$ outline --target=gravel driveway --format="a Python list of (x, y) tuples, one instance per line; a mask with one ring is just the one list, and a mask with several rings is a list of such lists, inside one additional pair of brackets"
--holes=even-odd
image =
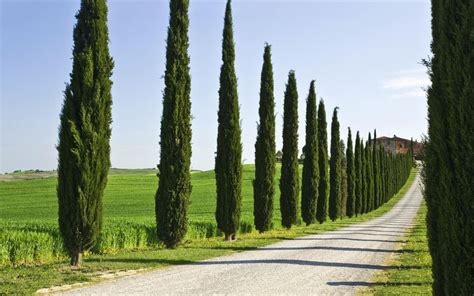
[(251, 295), (273, 295), (278, 294), (291, 295), (354, 294), (358, 288), (367, 286), (373, 274), (385, 268), (387, 260), (399, 246), (400, 238), (411, 225), (422, 200), (418, 176), (407, 193), (391, 211), (378, 218), (334, 231), (288, 240), (255, 250), (243, 252), (186, 265), (177, 266), (119, 279), (68, 292), (67, 295), (107, 295), (120, 294), (167, 295), (174, 294), (195, 295), (228, 294)]

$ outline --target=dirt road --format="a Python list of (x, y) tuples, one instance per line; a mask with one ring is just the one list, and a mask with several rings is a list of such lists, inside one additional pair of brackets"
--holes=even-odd
[(357, 288), (366, 286), (375, 272), (384, 269), (387, 258), (395, 252), (401, 237), (410, 226), (419, 208), (422, 198), (418, 177), (407, 193), (391, 211), (376, 219), (330, 232), (285, 241), (255, 250), (212, 259), (191, 264), (168, 268), (104, 283), (69, 292), (68, 295), (158, 294), (205, 295), (213, 294), (266, 295), (301, 295), (354, 294)]

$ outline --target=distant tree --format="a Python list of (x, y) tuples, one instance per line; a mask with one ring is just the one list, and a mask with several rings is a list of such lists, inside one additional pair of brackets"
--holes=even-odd
[(224, 25), (222, 52), (222, 58), (223, 62), (220, 75), (217, 149), (215, 167), (217, 196), (216, 213), (216, 218), (218, 227), (225, 235), (225, 240), (234, 240), (240, 225), (241, 203), (242, 154), (241, 133), (237, 85), (237, 80), (235, 72), (235, 53), (233, 35), (233, 25), (232, 18), (231, 1), (229, 0), (226, 6)]
[(315, 82), (314, 79), (311, 83), (306, 108), (306, 143), (304, 147), (304, 153), (302, 183), (302, 198), (301, 209), (303, 221), (308, 225), (314, 223), (316, 218), (316, 207), (318, 195), (319, 177), (318, 133), (317, 116), (317, 109), (315, 87)]
[(339, 157), (340, 163), (340, 171), (341, 169), (340, 176), (341, 176), (340, 183), (341, 181), (340, 190), (340, 208), (339, 215), (340, 213), (340, 218), (344, 218), (346, 216), (347, 208), (348, 193), (347, 186), (348, 186), (347, 179), (347, 161), (345, 153), (346, 148), (343, 140), (340, 140), (339, 151), (340, 159)]
[(355, 142), (354, 164), (355, 170), (355, 203), (354, 214), (357, 216), (363, 212), (362, 202), (363, 200), (363, 177), (362, 170), (363, 166), (362, 157), (361, 140), (358, 132), (357, 131)]
[(342, 215), (340, 215), (341, 203), (341, 155), (339, 150), (340, 142), (340, 125), (339, 125), (337, 112), (338, 108), (336, 107), (333, 113), (331, 128), (331, 149), (330, 168), (330, 185), (329, 208), (329, 216), (332, 221), (334, 221)]
[(351, 129), (348, 127), (348, 135), (346, 155), (347, 162), (346, 166), (347, 170), (346, 174), (347, 176), (347, 210), (346, 212), (348, 217), (353, 217), (356, 213), (356, 195), (355, 191), (356, 187), (356, 179), (355, 166), (353, 146), (352, 139)]
[(259, 232), (264, 232), (270, 230), (272, 226), (273, 208), (274, 187), (275, 165), (276, 161), (275, 150), (275, 113), (273, 70), (271, 58), (271, 46), (267, 44), (264, 51), (264, 60), (261, 75), (260, 97), (259, 110), (260, 122), (258, 126), (257, 139), (255, 146), (255, 179), (253, 183), (254, 193), (254, 220), (256, 228)]
[[(304, 158), (305, 160), (305, 156), (304, 152), (302, 152), (299, 157), (298, 160), (299, 163), (302, 164), (303, 164)], [(304, 146), (303, 149), (304, 151)]]
[(318, 148), (319, 160), (318, 158), (319, 166), (319, 182), (318, 191), (317, 208), (316, 217), (319, 223), (322, 223), (326, 221), (328, 214), (329, 181), (328, 153), (327, 125), (325, 108), (324, 101), (321, 99), (319, 103), (318, 110)]
[(299, 188), (298, 157), (298, 97), (296, 79), (294, 71), (290, 71), (286, 88), (284, 99), (283, 149), (283, 154), (281, 171), (280, 188), (281, 195), (280, 198), (280, 207), (282, 218), (282, 226), (289, 229), (292, 225), (297, 223), (297, 215)]
[(60, 117), (58, 155), (58, 180), (57, 191), (59, 211), (59, 229), (66, 248), (71, 258), (71, 265), (80, 265), (83, 252), (89, 250), (95, 243), (102, 229), (102, 200), (110, 165), (110, 143), (112, 115), (111, 110), (112, 102), (111, 89), (112, 83), (110, 79), (114, 63), (109, 53), (108, 42), (107, 16), (108, 12), (106, 0), (87, 1), (83, 0), (77, 16), (77, 23), (74, 29), (73, 64), (72, 72), (64, 94), (64, 101)]
[(278, 150), (276, 153), (276, 160), (277, 162), (281, 162), (281, 161), (283, 154), (281, 150)]
[(191, 186), (190, 166), (191, 156), (191, 103), (190, 99), (191, 81), (189, 70), (190, 59), (188, 53), (188, 29), (189, 25), (188, 16), (188, 0), (170, 0), (170, 22), (168, 31), (165, 78), (165, 86), (163, 102), (163, 114), (161, 122), (160, 160), (159, 169), (160, 173), (159, 186), (156, 195), (156, 217), (158, 238), (169, 248), (174, 248), (184, 237), (187, 231), (187, 210), (190, 202)]

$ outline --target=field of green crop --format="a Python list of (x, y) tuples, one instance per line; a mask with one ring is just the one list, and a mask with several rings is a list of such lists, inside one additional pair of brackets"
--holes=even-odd
[[(37, 180), (30, 173), (27, 180), (17, 174), (18, 179), (0, 182), (0, 240), (3, 242), (0, 247), (0, 266), (53, 262), (63, 258), (65, 253), (61, 251), (61, 240), (57, 227), (57, 211), (56, 184), (58, 180), (54, 177), (44, 178), (42, 173)], [(110, 253), (120, 250), (147, 248), (158, 244), (155, 233), (154, 195), (157, 185), (156, 171), (147, 169), (143, 170), (128, 170), (112, 169), (109, 178), (104, 198), (104, 226), (100, 239), (91, 252), (98, 254)], [(216, 197), (214, 172), (192, 172), (192, 181), (193, 189), (189, 214), (190, 221), (187, 239), (215, 237), (219, 235), (214, 217)], [(242, 203), (242, 219), (240, 233), (247, 233), (252, 231), (253, 212), (252, 181), (254, 173), (254, 165), (246, 165), (243, 170)], [(275, 226), (280, 226), (279, 201), (275, 198), (275, 207), (274, 222)]]
[[(155, 218), (154, 207), (154, 197), (158, 182), (155, 170), (119, 170), (113, 169), (110, 174), (104, 198), (104, 223), (112, 219), (117, 219), (140, 223), (146, 222), (153, 223)], [(7, 221), (24, 222), (57, 223), (57, 205), (56, 188), (57, 178), (0, 182), (0, 223)], [(192, 193), (189, 217), (191, 221), (204, 222), (214, 221), (215, 203), (216, 198), (215, 187), (215, 180), (213, 171), (192, 173)], [(252, 181), (255, 173), (253, 165), (245, 165), (243, 171), (242, 198), (242, 218), (246, 221), (253, 222), (253, 214)], [(275, 225), (279, 224), (279, 204), (277, 198), (275, 204)], [(279, 179), (279, 166), (276, 178)], [(278, 196), (278, 186), (276, 186)]]

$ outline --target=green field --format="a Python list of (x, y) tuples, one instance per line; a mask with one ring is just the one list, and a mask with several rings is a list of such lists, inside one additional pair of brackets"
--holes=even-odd
[[(0, 265), (21, 265), (54, 262), (64, 259), (65, 255), (62, 249), (62, 243), (57, 224), (57, 205), (56, 188), (57, 178), (50, 172), (50, 177), (43, 177), (48, 173), (38, 172), (36, 180), (33, 172), (27, 172), (28, 179), (24, 179), (20, 173), (13, 174), (16, 179), (0, 182), (0, 242)], [(101, 235), (92, 252), (97, 254), (112, 253), (122, 250), (142, 249), (159, 245), (155, 229), (154, 196), (158, 182), (155, 169), (134, 170), (111, 169), (104, 199), (104, 225)], [(214, 217), (216, 199), (214, 171), (192, 172), (192, 183), (193, 189), (189, 214), (190, 221), (186, 239), (210, 238), (220, 235)], [(253, 231), (253, 212), (252, 181), (255, 173), (253, 165), (246, 165), (243, 170), (242, 203), (242, 217), (240, 234)], [(275, 206), (274, 225), (280, 226), (279, 203), (275, 198)]]
[[(106, 224), (108, 219), (118, 219), (136, 222), (153, 222), (155, 218), (154, 207), (154, 198), (158, 183), (155, 170), (123, 170), (113, 169), (110, 174), (104, 198), (104, 217)], [(57, 181), (55, 177), (42, 179), (23, 180), (4, 182), (0, 182), (0, 223), (5, 221), (26, 222), (57, 223), (57, 208), (56, 185)], [(214, 171), (192, 172), (192, 193), (189, 217), (191, 221), (205, 222), (214, 221), (214, 217), (216, 198)], [(253, 197), (252, 180), (255, 175), (254, 165), (245, 165), (243, 170), (242, 195), (242, 218), (249, 222), (253, 222)], [(277, 198), (274, 207), (275, 211), (274, 217), (275, 225), (279, 225), (279, 203)], [(276, 180), (280, 179), (278, 166)], [(276, 182), (277, 197), (279, 190)]]

